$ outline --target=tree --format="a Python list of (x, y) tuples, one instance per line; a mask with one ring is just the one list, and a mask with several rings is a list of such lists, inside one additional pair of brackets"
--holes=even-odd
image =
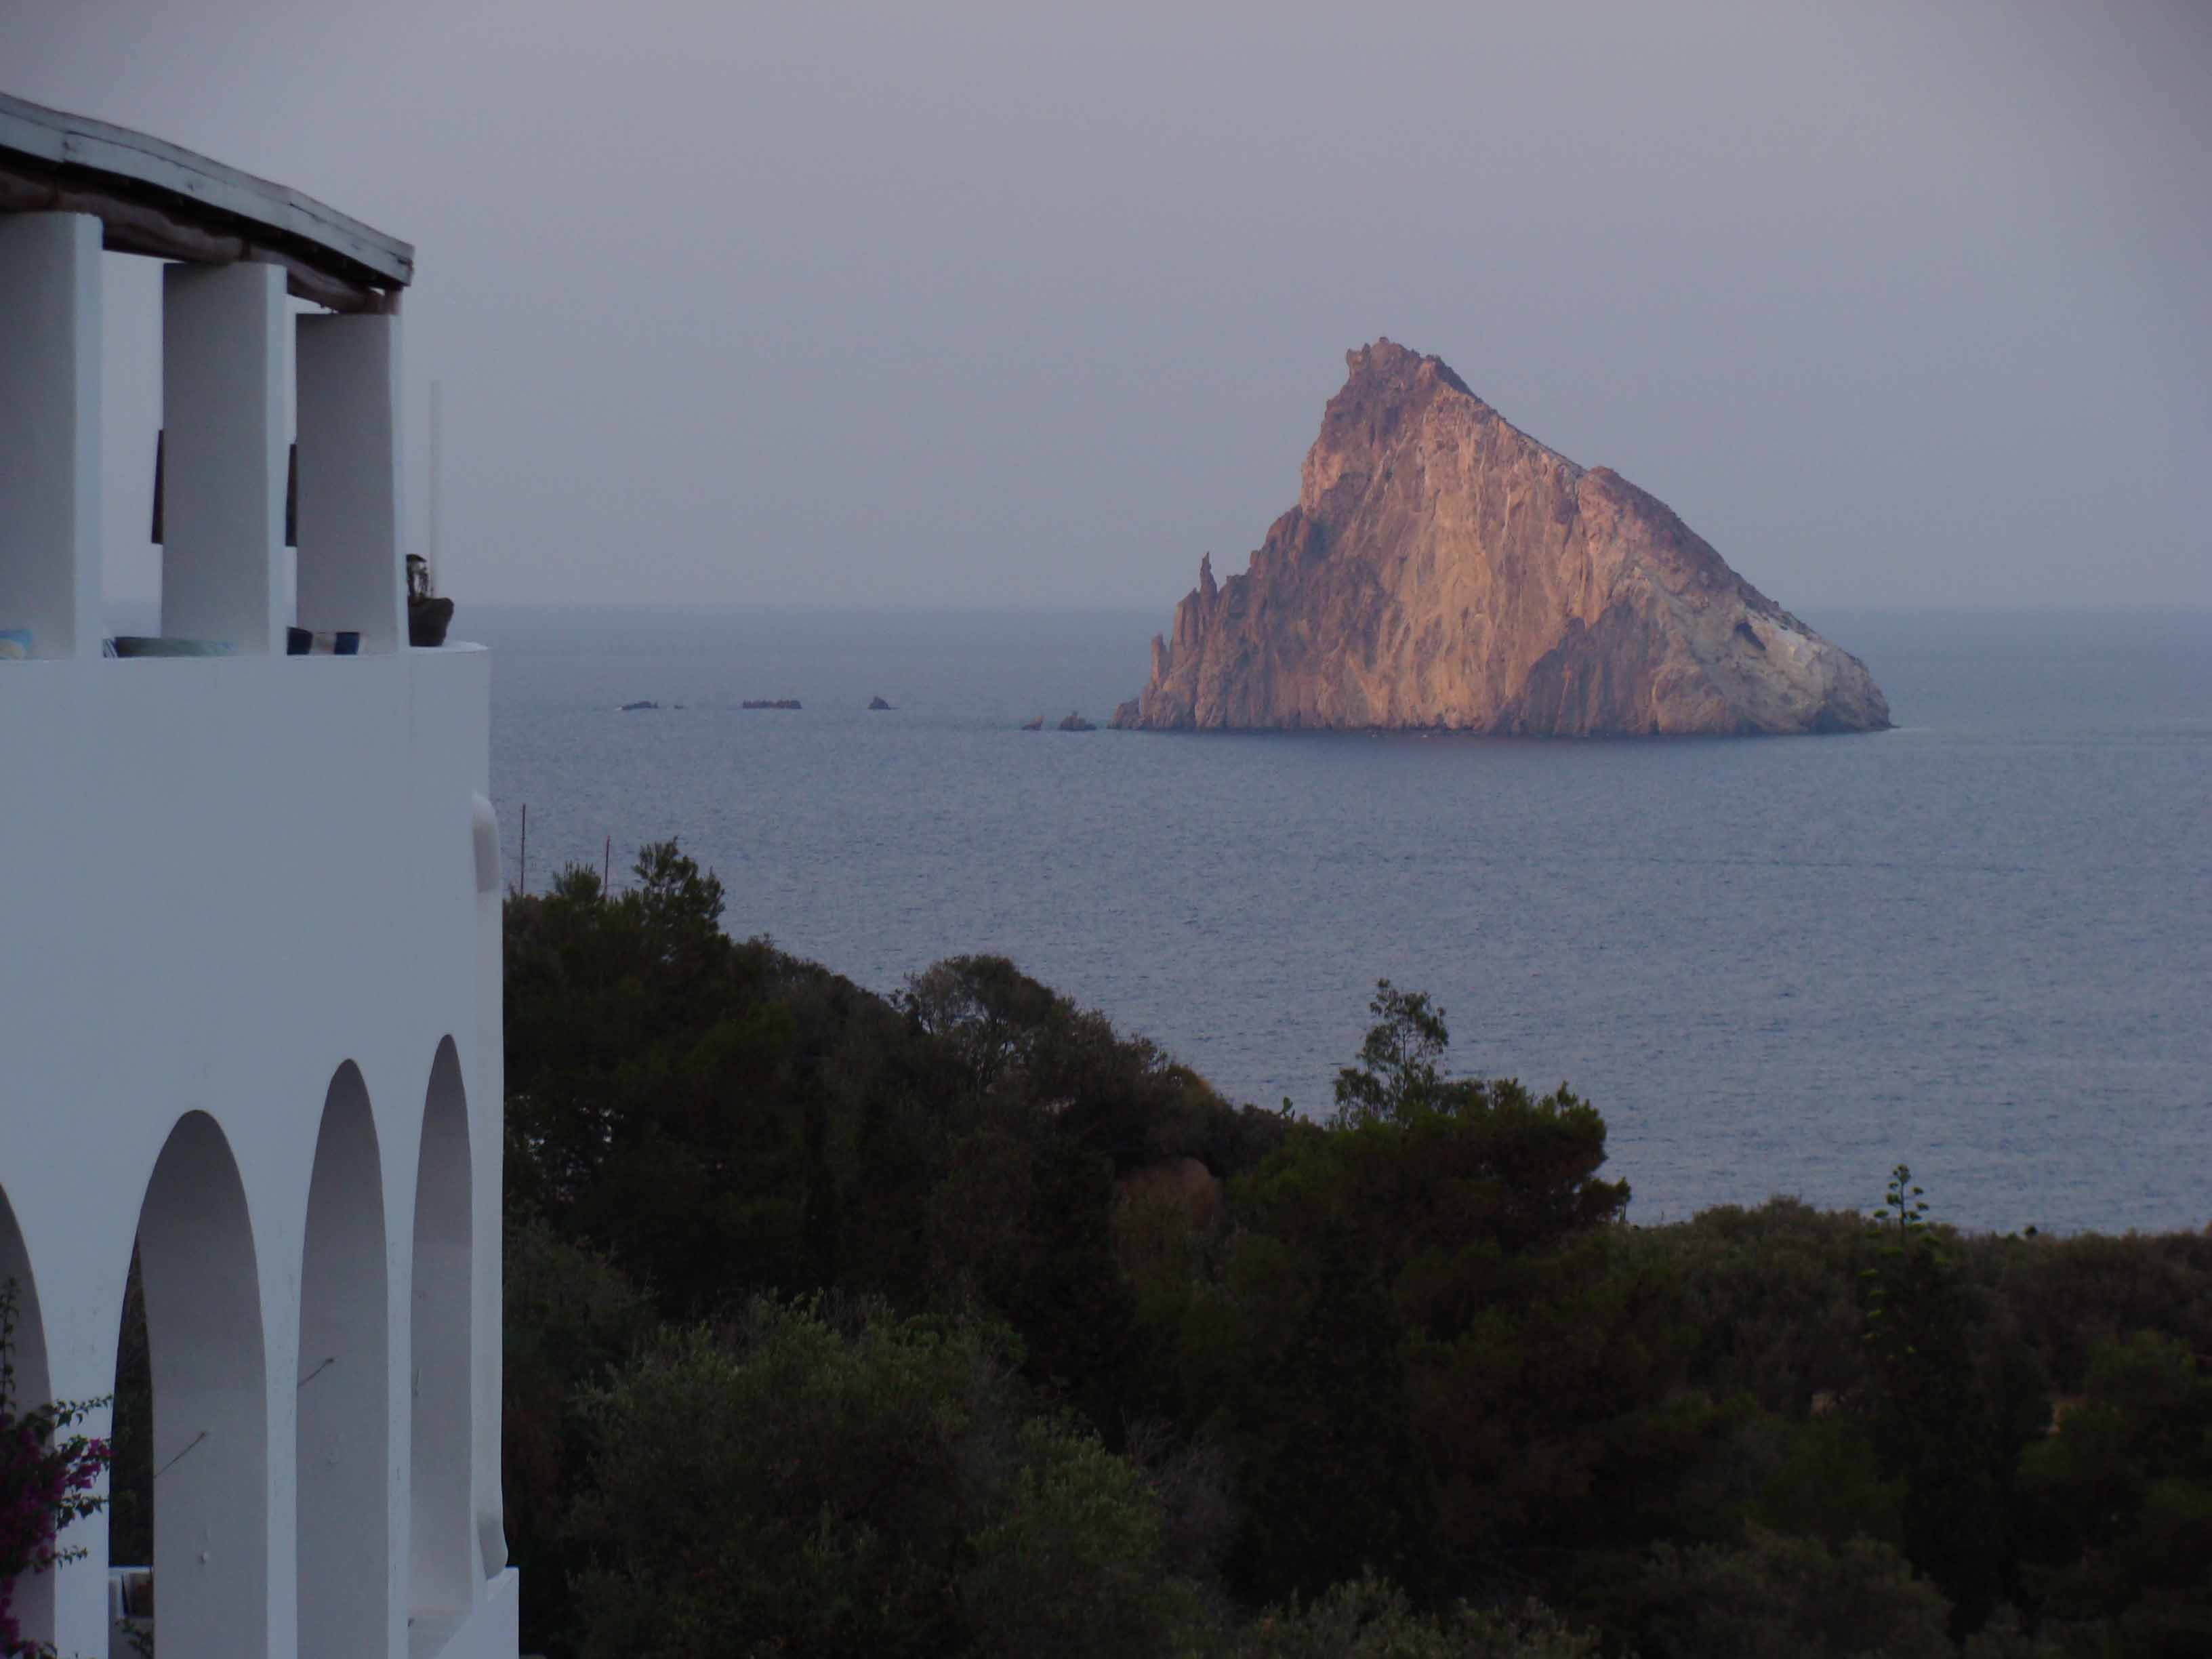
[(1893, 1170), (1884, 1205), (1874, 1212), (1874, 1260), (1861, 1275), (1875, 1445), (1885, 1462), (1905, 1480), (1904, 1552), (1950, 1598), (1958, 1636), (1979, 1627), (2000, 1599), (2007, 1540), (1999, 1473), (2006, 1460), (1973, 1345), (1975, 1327), (1964, 1287), (1944, 1243), (1926, 1219), (1928, 1206), (1906, 1164)]
[(2199, 1360), (2171, 1338), (2141, 1331), (2127, 1340), (2102, 1345), (2091, 1361), (2086, 1393), (2051, 1433), (2023, 1455), (2020, 1480), (2026, 1508), (2030, 1593), (2046, 1618), (2057, 1622), (2110, 1622), (2116, 1653), (2149, 1659), (2212, 1651), (2212, 1380)]
[[(906, 1024), (887, 1004), (822, 969), (721, 933), (722, 887), (670, 842), (641, 850), (634, 887), (611, 897), (588, 869), (563, 871), (546, 896), (509, 900), (507, 933), (507, 1048), (513, 1194), (565, 1237), (605, 1253), (680, 1320), (710, 1315), (753, 1290), (799, 1291), (881, 1275), (916, 1281), (910, 1226), (936, 1166), (915, 1133), (915, 1118), (942, 1110), (951, 1074), (919, 1054)], [(887, 1239), (879, 1229), (904, 1216), (908, 1237)], [(866, 1204), (851, 1203), (850, 1187), (866, 1175)]]
[(581, 1560), (564, 1532), (565, 1520), (583, 1486), (591, 1449), (589, 1426), (581, 1408), (587, 1391), (604, 1385), (658, 1330), (650, 1298), (604, 1259), (562, 1238), (540, 1218), (509, 1215), (505, 1230), (501, 1438), (504, 1504), (509, 1549), (528, 1586), (521, 1605), (525, 1650), (567, 1656), (575, 1653), (572, 1583)]
[(1401, 1121), (1413, 1110), (1437, 1102), (1445, 1085), (1439, 1064), (1449, 1043), (1443, 1014), (1425, 993), (1402, 993), (1383, 978), (1369, 1006), (1373, 1022), (1363, 1041), (1359, 1066), (1340, 1068), (1334, 1087), (1336, 1106), (1330, 1127), (1346, 1129), (1372, 1121)]
[(1946, 1632), (1945, 1601), (1888, 1546), (1862, 1538), (1832, 1547), (1820, 1540), (1788, 1537), (1753, 1526), (1740, 1546), (1657, 1547), (1648, 1588), (1653, 1603), (1644, 1633), (1646, 1659), (1952, 1659), (1955, 1651)]
[(1308, 1601), (1296, 1600), (1261, 1613), (1245, 1627), (1233, 1650), (1234, 1659), (1596, 1659), (1601, 1650), (1596, 1637), (1574, 1629), (1540, 1603), (1529, 1602), (1510, 1613), (1461, 1605), (1439, 1614), (1421, 1613), (1401, 1589), (1370, 1574), (1341, 1583)]
[(573, 1538), (594, 1564), (579, 1580), (577, 1602), (588, 1659), (689, 1659), (699, 1654), (912, 1655), (1174, 1653), (1200, 1613), (1194, 1590), (1164, 1569), (1159, 1508), (1141, 1477), (1081, 1430), (1037, 1414), (1013, 1374), (1008, 1334), (980, 1322), (901, 1318), (880, 1302), (780, 1304), (756, 1299), (729, 1330), (673, 1333), (589, 1397), (594, 1443), (590, 1480), (574, 1512)]
[(1238, 1238), (1226, 1263), (1224, 1296), (1190, 1328), (1182, 1395), (1203, 1431), (1222, 1445), (1230, 1464), (1243, 1521), (1229, 1563), (1231, 1581), (1246, 1596), (1261, 1601), (1313, 1593), (1368, 1571), (1424, 1583), (1434, 1575), (1434, 1490), (1415, 1431), (1403, 1328), (1365, 1240), (1342, 1226), (1310, 1231), (1293, 1244), (1257, 1231)]
[(1159, 1504), (1138, 1468), (1109, 1453), (1090, 1432), (1047, 1419), (1032, 1419), (1017, 1431), (1017, 1467), (992, 1505), (992, 1514), (969, 1540), (969, 1562), (959, 1577), (958, 1594), (970, 1633), (967, 1651), (980, 1659), (1024, 1659), (1045, 1654), (1065, 1659), (1124, 1659), (1125, 1655), (1169, 1654), (1195, 1639), (1207, 1621), (1197, 1586), (1164, 1570), (1164, 1529)]
[[(1436, 1516), (1436, 1538), (1465, 1573), (1504, 1552), (1608, 1538), (1611, 1517), (1639, 1509), (1625, 1484), (1649, 1484), (1643, 1444), (1660, 1444), (1672, 1459), (1686, 1441), (1678, 1424), (1637, 1441), (1623, 1422), (1657, 1407), (1683, 1370), (1683, 1346), (1663, 1275), (1613, 1262), (1613, 1230), (1628, 1202), (1628, 1185), (1598, 1178), (1607, 1154), (1604, 1118), (1566, 1087), (1538, 1100), (1516, 1080), (1451, 1077), (1443, 1067), (1449, 1038), (1442, 1010), (1384, 981), (1358, 1063), (1338, 1074), (1338, 1109), (1328, 1126), (1292, 1135), (1236, 1194), (1240, 1218), (1280, 1249), (1285, 1281), (1351, 1287), (1367, 1273), (1395, 1334), (1362, 1340), (1393, 1357), (1403, 1394), (1380, 1391), (1374, 1404), (1401, 1397)], [(1309, 1575), (1296, 1588), (1314, 1594), (1325, 1584)], [(1686, 1443), (1695, 1448), (1706, 1429), (1690, 1426)], [(1279, 1508), (1264, 1524), (1291, 1524)]]
[(1230, 1107), (1197, 1073), (1173, 1062), (1146, 1038), (1121, 1036), (1103, 1013), (1082, 1010), (996, 956), (963, 956), (946, 959), (910, 979), (899, 1003), (915, 1028), (939, 1042), (958, 1063), (968, 1093), (991, 1121), (1048, 1119), (1054, 1132), (1109, 1158), (1117, 1175), (1182, 1155), (1199, 1158), (1221, 1176), (1243, 1173), (1281, 1139), (1282, 1115)]

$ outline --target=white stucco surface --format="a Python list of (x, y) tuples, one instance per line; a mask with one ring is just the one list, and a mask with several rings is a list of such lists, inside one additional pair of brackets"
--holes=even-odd
[[(501, 1123), (500, 885), (495, 833), (487, 869), (489, 655), (474, 646), (409, 649), (398, 605), (398, 318), (301, 319), (301, 602), (317, 629), (359, 628), (361, 657), (284, 657), (281, 571), (285, 406), (296, 327), (271, 267), (171, 268), (163, 315), (171, 374), (164, 630), (236, 640), (235, 658), (103, 660), (82, 629), (96, 612), (98, 544), (72, 500), (98, 449), (81, 431), (0, 465), (0, 604), (41, 605), (78, 630), (36, 659), (0, 665), (0, 1273), (20, 1282), (19, 1391), (27, 1398), (108, 1395), (134, 1240), (140, 1246), (154, 1378), (155, 1632), (161, 1659), (515, 1657), (516, 1577), (507, 1567), (499, 1481)], [(82, 304), (96, 222), (29, 215), (0, 218), (0, 397), (78, 420), (99, 380), (98, 313)], [(107, 1536), (103, 1519), (73, 1529), (88, 1557), (25, 1586), (20, 1608), (67, 1654), (108, 1651)], [(90, 334), (45, 341), (57, 315)]]
[(297, 409), (300, 529), (297, 565), (297, 625), (313, 630), (357, 630), (362, 652), (396, 650), (406, 637), (404, 584), (398, 560), (383, 556), (398, 544), (401, 495), (398, 476), (400, 382), (400, 319), (388, 315), (302, 317), (297, 326)]
[(0, 330), (0, 629), (29, 628), (35, 656), (97, 655), (99, 617), (100, 375), (99, 372), (102, 296), (100, 223), (84, 216), (0, 216), (0, 289), (13, 316)]
[(162, 337), (163, 525), (161, 624), (162, 635), (228, 642), (246, 654), (283, 653), (283, 514), (289, 452), (286, 390), (292, 374), (293, 331), (282, 270), (264, 264), (207, 267), (171, 264), (164, 268)]
[[(497, 1370), (500, 1056), (482, 1006), (499, 895), (479, 893), (471, 811), (486, 787), (488, 653), (466, 647), (381, 656), (0, 664), (0, 752), (9, 784), (0, 896), (8, 921), (0, 995), (0, 1178), (24, 1243), (52, 1393), (74, 1398), (112, 1392), (123, 1289), (143, 1207), (173, 1255), (147, 1247), (146, 1273), (157, 1375), (155, 1468), (158, 1567), (163, 1655), (407, 1651), (407, 1612), (467, 1613), (493, 1601), (478, 1533), (498, 1529)], [(453, 1179), (448, 1164), (418, 1174), (433, 1071), (449, 1041), (465, 1102), (467, 1236), (440, 1237), (429, 1280), (416, 1287), (417, 1188)], [(299, 1546), (349, 1576), (386, 1560), (381, 1638), (326, 1646), (297, 1626)], [(64, 1650), (103, 1650), (105, 1528), (84, 1527), (92, 1559), (62, 1571), (59, 1636)], [(426, 1406), (442, 1427), (433, 1471), (446, 1504), (417, 1520), (411, 1434)], [(309, 1197), (343, 1194), (345, 1237), (310, 1254)], [(417, 1299), (459, 1305), (428, 1353), (410, 1342)], [(200, 1590), (209, 1600), (205, 1648), (184, 1635)], [(316, 1180), (328, 1106), (329, 1151), (350, 1166)], [(261, 1400), (229, 1386), (251, 1358)], [(383, 1377), (356, 1374), (382, 1340)], [(426, 1559), (412, 1542), (418, 1528), (444, 1553)], [(332, 1419), (316, 1408), (341, 1395), (350, 1407)]]

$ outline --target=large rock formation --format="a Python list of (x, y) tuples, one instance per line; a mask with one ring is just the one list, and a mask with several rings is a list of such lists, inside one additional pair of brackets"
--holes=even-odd
[(1531, 734), (1776, 733), (1885, 729), (1890, 711), (1863, 665), (1753, 588), (1662, 503), (1606, 468), (1584, 470), (1511, 427), (1440, 361), (1383, 340), (1346, 354), (1350, 373), (1303, 465), (1299, 503), (1275, 521), (1246, 572), (1218, 586), (1206, 559), (1166, 639), (1153, 639), (1150, 683), (1113, 723), (1145, 728), (1422, 727)]

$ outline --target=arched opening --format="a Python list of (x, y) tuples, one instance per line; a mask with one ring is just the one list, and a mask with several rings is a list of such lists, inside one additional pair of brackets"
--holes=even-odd
[(141, 1211), (138, 1238), (152, 1404), (153, 1563), (158, 1574), (157, 1626), (162, 1659), (222, 1659), (266, 1650), (270, 1543), (265, 1373), (257, 1257), (243, 1187), (223, 1133), (210, 1115), (194, 1111), (179, 1119), (157, 1161)]
[[(7, 1362), (10, 1371), (5, 1403), (11, 1413), (47, 1402), (51, 1396), (50, 1374), (37, 1293), (27, 1249), (4, 1189), (0, 1189), (0, 1285), (12, 1291), (11, 1332)], [(51, 1641), (54, 1635), (54, 1574), (31, 1573), (15, 1582), (8, 1607), (25, 1640)]]
[(471, 1368), (472, 1255), (471, 1157), (466, 1098), (455, 1045), (449, 1037), (439, 1046), (428, 1088), (417, 1172), (411, 1301), (412, 1395), (410, 1611), (454, 1613), (471, 1606), (473, 1585), (471, 1505), (472, 1394)]
[(351, 1659), (388, 1654), (392, 1583), (387, 1489), (389, 1437), (388, 1321), (383, 1189), (379, 1146), (367, 1090), (358, 1068), (349, 1061), (335, 1074), (326, 1094), (310, 1182), (301, 1272), (296, 1467), (299, 1651), (303, 1659)]

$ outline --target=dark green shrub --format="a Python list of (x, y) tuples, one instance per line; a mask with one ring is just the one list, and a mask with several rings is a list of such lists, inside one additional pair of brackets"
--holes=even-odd
[(2212, 1235), (2191, 1232), (2156, 1235), (2081, 1235), (2071, 1237), (1981, 1237), (1960, 1241), (1957, 1253), (1963, 1271), (2008, 1309), (2022, 1338), (2042, 1361), (2056, 1389), (2078, 1395), (2085, 1385), (2092, 1354), (2101, 1345), (2148, 1330), (2168, 1337), (2195, 1353), (2212, 1355)]
[(592, 1561), (576, 1582), (583, 1652), (592, 1659), (674, 1659), (702, 1654), (897, 1655), (1166, 1652), (1195, 1638), (1202, 1605), (1196, 1588), (1165, 1571), (1160, 1508), (1141, 1475), (1080, 1431), (1032, 1418), (1004, 1334), (969, 1322), (902, 1321), (881, 1304), (780, 1305), (756, 1300), (730, 1332), (692, 1331), (667, 1337), (590, 1398), (594, 1443), (590, 1480), (574, 1510), (570, 1535)]
[(1463, 1605), (1443, 1614), (1425, 1615), (1417, 1612), (1401, 1589), (1370, 1576), (1335, 1587), (1307, 1602), (1296, 1601), (1263, 1613), (1244, 1626), (1231, 1650), (1233, 1659), (1596, 1659), (1600, 1649), (1595, 1637), (1572, 1629), (1548, 1610), (1532, 1601), (1515, 1612), (1477, 1611)]
[(1165, 1534), (1161, 1509), (1140, 1470), (1106, 1451), (1095, 1437), (1038, 1420), (1024, 1425), (1018, 1435), (1018, 1466), (994, 1498), (992, 1515), (969, 1540), (969, 1564), (959, 1577), (958, 1591), (969, 1632), (968, 1653), (995, 1659), (1052, 1655), (1071, 1659), (1125, 1659), (1125, 1656), (1173, 1653), (1200, 1641), (1208, 1621), (1205, 1600), (1194, 1582), (1170, 1576), (1164, 1567)]
[(2145, 1332), (2098, 1349), (2090, 1364), (2085, 1398), (2021, 1460), (2020, 1485), (2025, 1499), (2028, 1589), (2045, 1616), (2057, 1621), (2111, 1621), (2117, 1654), (2160, 1658), (2212, 1651), (2212, 1378), (2191, 1353), (2170, 1339)]
[(526, 1650), (564, 1656), (576, 1651), (569, 1603), (571, 1580), (578, 1563), (563, 1533), (564, 1519), (584, 1477), (590, 1444), (580, 1407), (588, 1390), (602, 1383), (658, 1328), (649, 1298), (602, 1258), (560, 1239), (543, 1221), (510, 1217), (505, 1231), (505, 1302), (501, 1425), (504, 1508), (510, 1558), (524, 1574), (523, 1638)]
[(1815, 1404), (1844, 1401), (1863, 1387), (1867, 1371), (1856, 1285), (1870, 1253), (1864, 1219), (1851, 1212), (1820, 1212), (1794, 1198), (1773, 1198), (1756, 1208), (1719, 1206), (1679, 1224), (1631, 1230), (1620, 1246), (1626, 1255), (1654, 1258), (1672, 1272), (1680, 1297), (1681, 1316), (1696, 1336), (1689, 1376), (1718, 1397), (1746, 1394), (1768, 1412), (1803, 1415)]
[(1815, 1538), (1791, 1538), (1753, 1526), (1739, 1546), (1658, 1547), (1645, 1583), (1644, 1659), (1954, 1659), (1944, 1599), (1888, 1545), (1858, 1538), (1834, 1547)]

